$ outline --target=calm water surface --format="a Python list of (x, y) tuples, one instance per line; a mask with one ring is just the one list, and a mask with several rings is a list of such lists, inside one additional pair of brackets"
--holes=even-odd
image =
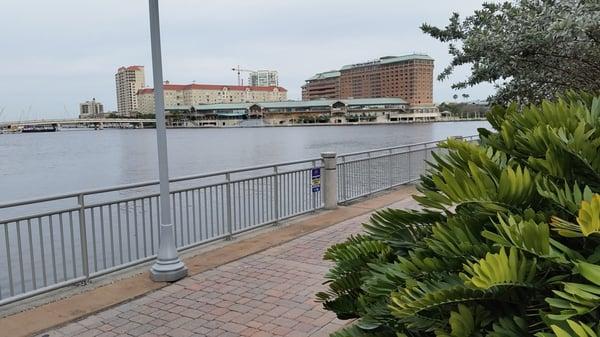
[[(155, 133), (154, 129), (138, 130), (119, 130), (107, 129), (98, 131), (63, 131), (55, 133), (0, 135), (0, 202), (45, 196), (74, 191), (156, 179), (158, 175)], [(325, 150), (343, 153), (442, 139), (451, 136), (466, 136), (475, 134), (478, 127), (488, 127), (487, 122), (441, 122), (443, 123), (355, 126), (325, 126), (260, 128), (168, 129), (170, 177), (179, 176), (315, 157)]]

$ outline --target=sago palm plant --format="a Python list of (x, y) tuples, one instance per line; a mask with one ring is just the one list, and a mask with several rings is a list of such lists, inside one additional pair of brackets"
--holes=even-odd
[(329, 248), (324, 257), (336, 263), (327, 276), (328, 290), (316, 295), (326, 309), (333, 311), (342, 319), (357, 319), (351, 326), (336, 333), (335, 337), (367, 336), (396, 337), (524, 337), (600, 337), (600, 97), (579, 93), (570, 93), (558, 100), (524, 108), (514, 106), (493, 108), (488, 118), (494, 131), (480, 130), (480, 143), (476, 144), (450, 139), (444, 143), (418, 186), (419, 195), (414, 197), (423, 210), (381, 210), (364, 226), (365, 232)]

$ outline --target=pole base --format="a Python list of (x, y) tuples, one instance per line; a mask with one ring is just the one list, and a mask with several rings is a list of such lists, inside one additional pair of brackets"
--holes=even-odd
[(166, 263), (158, 261), (151, 267), (150, 273), (150, 277), (152, 281), (157, 282), (174, 282), (183, 278), (187, 276), (188, 271), (184, 264), (178, 259), (178, 260)]

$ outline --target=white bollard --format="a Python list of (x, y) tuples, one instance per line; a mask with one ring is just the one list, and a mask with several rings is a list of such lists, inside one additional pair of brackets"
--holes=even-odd
[(322, 171), (323, 176), (322, 179), (322, 193), (324, 201), (324, 208), (328, 210), (336, 209), (338, 205), (337, 204), (337, 177), (336, 152), (323, 152), (321, 154), (324, 164)]

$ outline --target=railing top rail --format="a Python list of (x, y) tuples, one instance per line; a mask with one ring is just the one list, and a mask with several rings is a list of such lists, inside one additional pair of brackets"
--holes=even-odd
[[(398, 149), (407, 148), (418, 146), (434, 144), (439, 143), (447, 139), (441, 139), (439, 140), (409, 144), (397, 146), (381, 148), (369, 150), (355, 152), (342, 154), (338, 155), (338, 157), (347, 157), (361, 155), (376, 152), (380, 152)], [(465, 136), (461, 138), (470, 140), (474, 139), (478, 137), (477, 135), (473, 135), (469, 136)]]
[[(31, 199), (27, 199), (8, 202), (0, 203), (0, 209), (22, 206), (29, 204), (47, 202), (73, 198), (81, 195), (85, 196), (112, 192), (136, 188), (151, 186), (160, 184), (158, 180), (147, 181), (135, 183), (118, 185), (104, 188), (84, 190), (49, 196)], [(321, 161), (320, 157), (287, 162), (274, 163), (256, 166), (252, 166), (229, 170), (218, 171), (201, 174), (177, 177), (169, 179), (170, 183), (214, 177), (223, 176), (227, 174), (231, 174), (254, 171), (276, 167), (282, 167), (306, 163), (311, 163), (315, 161)]]

